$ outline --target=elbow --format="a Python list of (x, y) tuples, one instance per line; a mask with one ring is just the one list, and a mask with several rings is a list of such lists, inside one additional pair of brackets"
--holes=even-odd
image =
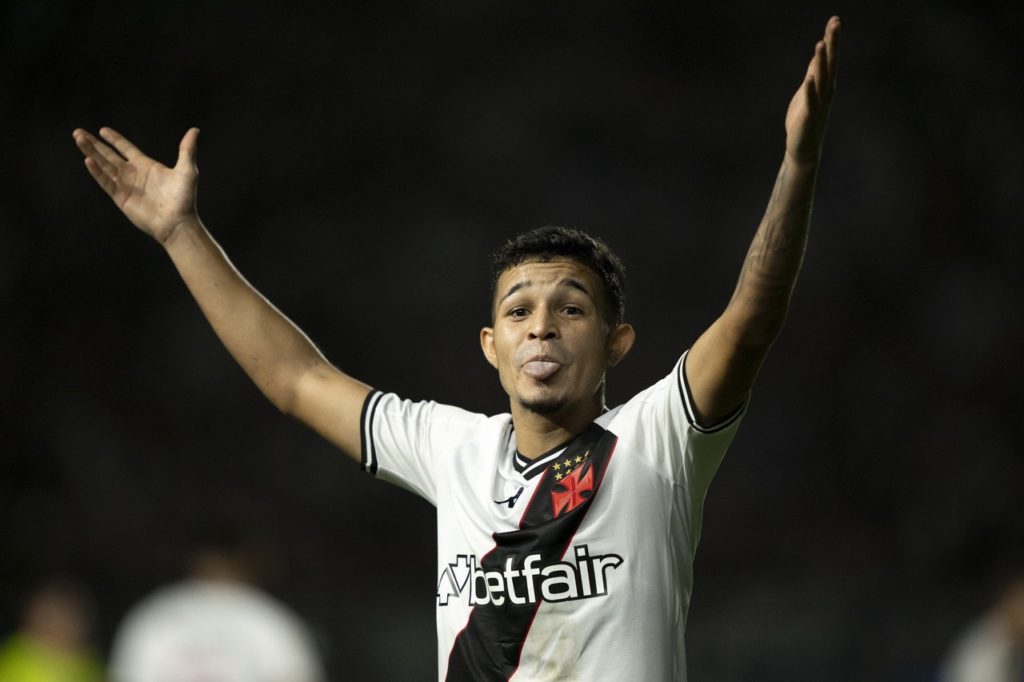
[(294, 417), (298, 400), (297, 399), (297, 391), (294, 386), (290, 387), (286, 385), (283, 386), (271, 380), (259, 386), (262, 392), (269, 401), (277, 410), (283, 414)]
[(766, 349), (770, 348), (781, 332), (786, 319), (786, 311), (770, 320), (758, 321), (750, 325), (748, 329), (744, 330), (743, 335), (745, 345)]
[(309, 363), (291, 367), (278, 373), (275, 379), (273, 394), (266, 392), (267, 396), (274, 405), (284, 414), (307, 423), (311, 406), (322, 400), (331, 377), (338, 372), (325, 361), (314, 361)]
[(301, 405), (301, 392), (304, 378), (311, 370), (299, 371), (294, 368), (283, 367), (257, 381), (257, 385), (266, 398), (282, 413), (289, 416), (296, 417)]

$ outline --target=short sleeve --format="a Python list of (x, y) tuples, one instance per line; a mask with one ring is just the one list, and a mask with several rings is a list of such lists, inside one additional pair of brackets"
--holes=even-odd
[(686, 377), (685, 368), (687, 353), (684, 353), (670, 374), (623, 405), (613, 427), (625, 441), (634, 445), (631, 449), (661, 475), (696, 494), (694, 498), (702, 500), (705, 492), (737, 430), (746, 408), (746, 400), (726, 417), (711, 424), (702, 424), (697, 420), (693, 400)]
[(369, 473), (413, 492), (436, 505), (437, 493), (437, 477), (445, 457), (450, 456), (461, 444), (474, 437), (485, 417), (462, 409), (429, 401), (413, 401), (399, 398), (396, 394), (373, 391), (366, 397), (361, 418), (362, 469)]

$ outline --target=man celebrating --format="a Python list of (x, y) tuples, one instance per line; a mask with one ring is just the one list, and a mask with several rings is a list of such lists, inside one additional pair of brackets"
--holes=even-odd
[(306, 336), (241, 277), (199, 220), (195, 207), (197, 128), (186, 132), (173, 169), (153, 161), (113, 129), (100, 129), (101, 140), (80, 129), (73, 133), (91, 174), (127, 217), (163, 246), (221, 340), (258, 387), (282, 411), (297, 417), (358, 461), (368, 472), (412, 490), (436, 505), (438, 524), (437, 589), (438, 677), (450, 680), (686, 680), (684, 633), (705, 492), (737, 428), (755, 375), (784, 321), (806, 242), (814, 185), (838, 64), (839, 18), (831, 18), (787, 111), (785, 154), (767, 210), (749, 249), (733, 296), (719, 318), (681, 356), (669, 375), (614, 410), (604, 407), (605, 372), (630, 352), (635, 332), (625, 321), (622, 265), (604, 243), (572, 228), (542, 228), (509, 241), (495, 257), (491, 324), (481, 331), (481, 347), (509, 397), (511, 413), (488, 417), (432, 402), (411, 402), (370, 388), (331, 365)]

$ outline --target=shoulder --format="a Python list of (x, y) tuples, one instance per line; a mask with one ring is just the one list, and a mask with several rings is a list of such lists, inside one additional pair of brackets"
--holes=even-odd
[(361, 427), (362, 464), (364, 469), (375, 475), (380, 467), (407, 474), (416, 474), (415, 478), (422, 481), (439, 462), (450, 459), (465, 448), (480, 450), (509, 439), (511, 431), (511, 416), (507, 414), (490, 416), (434, 401), (419, 401), (404, 399), (395, 394), (373, 391), (368, 396), (362, 410)]
[(676, 362), (671, 371), (618, 407), (601, 417), (610, 423), (613, 419), (617, 428), (627, 428), (630, 422), (642, 422), (649, 426), (654, 422), (699, 435), (710, 435), (727, 430), (739, 422), (746, 408), (746, 401), (733, 412), (722, 419), (710, 424), (703, 424), (699, 421), (686, 373), (686, 364), (689, 351), (685, 351)]
[(128, 642), (147, 649), (159, 639), (171, 636), (193, 639), (215, 632), (232, 632), (236, 638), (257, 641), (267, 641), (276, 638), (283, 643), (309, 639), (305, 625), (298, 615), (287, 606), (272, 596), (258, 589), (242, 584), (194, 580), (162, 588), (144, 600), (128, 614), (119, 634), (122, 644)]
[(292, 621), (295, 617), (288, 608), (266, 593), (243, 584), (226, 583), (200, 580), (189, 580), (160, 588), (142, 601), (131, 611), (125, 622), (138, 624), (155, 622), (185, 626), (191, 623), (220, 617), (242, 615), (269, 621)]
[(510, 420), (510, 416), (506, 414), (497, 415), (492, 417), (458, 407), (430, 400), (413, 400), (401, 397), (395, 393), (372, 390), (366, 397), (362, 410), (362, 423), (372, 422), (380, 418), (402, 420), (415, 423), (441, 422), (454, 426), (482, 426), (491, 421), (506, 419)]

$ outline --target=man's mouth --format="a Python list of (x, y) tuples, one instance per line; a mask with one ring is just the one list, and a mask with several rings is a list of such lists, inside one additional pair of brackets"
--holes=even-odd
[(535, 359), (527, 362), (522, 366), (523, 372), (535, 380), (542, 381), (553, 375), (562, 366), (558, 363), (550, 360)]

